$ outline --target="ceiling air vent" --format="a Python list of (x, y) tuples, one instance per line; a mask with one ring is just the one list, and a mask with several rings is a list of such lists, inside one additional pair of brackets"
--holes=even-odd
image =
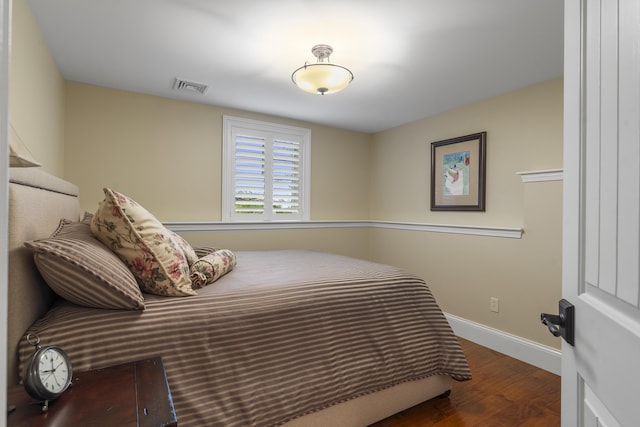
[(195, 92), (203, 94), (208, 90), (208, 86), (204, 84), (192, 82), (176, 78), (173, 87), (174, 90), (191, 92)]

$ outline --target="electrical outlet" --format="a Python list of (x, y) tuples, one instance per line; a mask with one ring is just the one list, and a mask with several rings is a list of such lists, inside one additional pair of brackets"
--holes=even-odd
[(491, 297), (490, 300), (490, 310), (493, 312), (498, 313), (499, 311), (499, 299), (494, 297)]

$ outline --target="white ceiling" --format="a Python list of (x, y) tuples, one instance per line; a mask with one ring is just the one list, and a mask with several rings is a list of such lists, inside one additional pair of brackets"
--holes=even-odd
[[(287, 117), (358, 131), (373, 133), (553, 78), (561, 77), (563, 70), (563, 2), (558, 0), (56, 0), (27, 0), (54, 57), (65, 79), (142, 93)], [(314, 44), (330, 44), (334, 50), (330, 61), (351, 69), (355, 76), (351, 85), (342, 92), (324, 96), (305, 93), (295, 87), (290, 74), (305, 62), (316, 62), (310, 50)], [(175, 77), (210, 86), (204, 95), (191, 91), (172, 90)]]

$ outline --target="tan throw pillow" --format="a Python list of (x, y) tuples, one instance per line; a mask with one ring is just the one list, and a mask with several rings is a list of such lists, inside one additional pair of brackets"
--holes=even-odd
[(236, 265), (236, 256), (232, 251), (225, 249), (218, 249), (201, 258), (191, 266), (191, 278), (193, 288), (197, 289), (212, 283), (232, 270)]
[(127, 267), (113, 252), (94, 237), (86, 223), (61, 220), (58, 228), (50, 238), (27, 242), (23, 244), (33, 251), (36, 265), (47, 284), (59, 295), (67, 300), (82, 306), (110, 309), (144, 310), (144, 300), (135, 278)]
[(192, 288), (189, 273), (189, 266), (184, 254), (168, 229), (147, 210), (129, 197), (108, 188), (104, 188), (105, 198), (100, 204), (91, 222), (91, 230), (96, 237), (118, 255), (131, 270), (143, 292), (166, 296), (182, 296), (197, 295)]

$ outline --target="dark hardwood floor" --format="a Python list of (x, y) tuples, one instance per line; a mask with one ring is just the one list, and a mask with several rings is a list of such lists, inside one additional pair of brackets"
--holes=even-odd
[(418, 405), (375, 424), (370, 427), (482, 426), (487, 427), (507, 427), (524, 426), (549, 427), (560, 426), (560, 377), (558, 376), (469, 341), (460, 339), (464, 351), (472, 372), (473, 380), (465, 382), (454, 382), (451, 394), (448, 398), (436, 398)]

